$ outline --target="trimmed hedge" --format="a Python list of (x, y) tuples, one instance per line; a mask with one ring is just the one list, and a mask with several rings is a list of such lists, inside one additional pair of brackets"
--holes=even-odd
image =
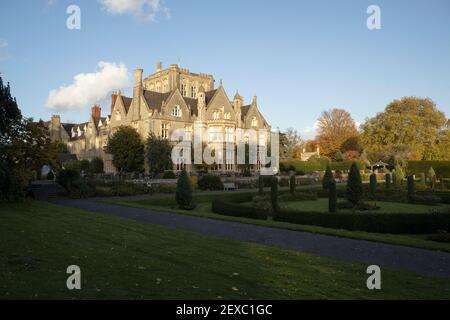
[(380, 233), (403, 234), (420, 234), (433, 233), (439, 230), (443, 230), (450, 231), (450, 214), (434, 214), (430, 213), (426, 214), (406, 214), (402, 213), (394, 214), (370, 213), (328, 213), (308, 212), (280, 209), (274, 217), (274, 220), (299, 224), (319, 226), (329, 228), (350, 230), (351, 231), (362, 231)]
[(241, 217), (262, 220), (267, 220), (268, 214), (269, 213), (257, 208), (248, 205), (240, 204), (216, 199), (212, 201), (212, 211), (215, 213), (228, 216)]
[[(325, 171), (327, 166), (330, 165), (331, 169), (335, 171), (349, 171), (353, 161), (348, 161), (334, 162), (328, 163), (324, 161), (316, 161), (314, 160), (310, 161), (292, 160), (280, 161), (280, 171), (285, 172), (290, 170), (298, 172), (307, 173), (318, 171)], [(361, 169), (365, 168), (365, 163), (358, 163), (358, 165)]]
[(408, 161), (407, 170), (408, 174), (420, 175), (422, 173), (427, 173), (431, 166), (438, 177), (442, 175), (445, 177), (450, 177), (450, 161), (427, 160), (421, 160), (423, 161), (417, 160), (419, 161)]

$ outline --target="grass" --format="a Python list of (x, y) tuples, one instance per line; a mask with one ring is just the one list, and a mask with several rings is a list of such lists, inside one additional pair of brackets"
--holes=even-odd
[[(341, 237), (379, 242), (411, 247), (450, 252), (450, 243), (435, 242), (427, 239), (429, 235), (400, 235), (372, 233), (361, 231), (352, 231), (307, 225), (302, 225), (285, 222), (274, 221), (270, 219), (265, 221), (245, 218), (226, 216), (214, 213), (211, 209), (211, 199), (218, 196), (218, 194), (208, 195), (204, 194), (200, 195), (194, 195), (194, 200), (197, 204), (196, 208), (190, 211), (182, 210), (176, 207), (173, 195), (163, 196), (158, 195), (154, 196), (150, 196), (146, 199), (135, 200), (129, 199), (101, 200), (108, 203), (126, 206), (157, 210), (160, 212), (170, 212), (210, 218), (214, 219), (244, 223), (291, 230), (298, 231), (303, 231)], [(325, 199), (320, 199), (317, 201), (328, 201)], [(387, 203), (388, 206), (397, 203)], [(434, 206), (426, 208), (436, 208)]]
[[(51, 298), (66, 299), (108, 298), (115, 299), (347, 299), (450, 299), (450, 279), (419, 276), (415, 274), (387, 269), (382, 269), (382, 290), (369, 291), (366, 287), (366, 265), (343, 262), (308, 254), (237, 241), (226, 240), (139, 222), (118, 217), (93, 213), (39, 202), (29, 202), (21, 204), (2, 205), (0, 209), (0, 233), (2, 237), (0, 244), (0, 299), (47, 299)], [(81, 290), (69, 291), (66, 287), (66, 267), (74, 264), (81, 267)]]
[[(450, 212), (450, 205), (446, 204), (442, 204), (435, 206), (430, 206), (417, 204), (401, 203), (392, 202), (370, 201), (364, 201), (371, 204), (375, 204), (381, 208), (370, 212), (379, 213), (391, 214), (396, 213), (430, 213), (431, 211), (444, 212)], [(286, 202), (282, 203), (282, 207), (289, 209), (296, 209), (313, 212), (328, 212), (328, 199), (319, 199), (316, 201), (298, 201)], [(351, 212), (351, 210), (344, 210), (340, 209), (339, 212)]]

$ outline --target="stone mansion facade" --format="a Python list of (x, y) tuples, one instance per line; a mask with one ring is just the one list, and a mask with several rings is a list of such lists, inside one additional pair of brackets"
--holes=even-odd
[[(133, 97), (126, 97), (120, 91), (111, 93), (111, 106), (108, 115), (102, 117), (100, 105), (93, 106), (88, 121), (80, 124), (62, 123), (59, 115), (54, 115), (47, 123), (52, 140), (60, 140), (67, 144), (69, 152), (77, 155), (77, 159), (86, 159), (90, 160), (95, 157), (103, 158), (105, 172), (115, 172), (111, 155), (104, 152), (104, 148), (107, 144), (110, 136), (121, 126), (130, 126), (136, 129), (144, 141), (151, 133), (169, 140), (173, 131), (180, 129), (184, 130), (186, 140), (193, 139), (193, 124), (202, 123), (205, 136), (209, 142), (228, 142), (236, 143), (238, 139), (242, 139), (235, 134), (237, 129), (250, 129), (271, 131), (271, 127), (258, 109), (256, 95), (250, 104), (246, 105), (237, 91), (232, 101), (229, 99), (221, 82), (215, 88), (215, 81), (212, 75), (193, 73), (174, 64), (164, 70), (159, 62), (155, 72), (143, 80), (143, 69), (135, 70), (134, 79)], [(236, 154), (226, 154), (222, 165), (215, 166), (214, 170), (221, 172), (237, 172)], [(180, 166), (174, 163), (174, 170), (179, 170)]]

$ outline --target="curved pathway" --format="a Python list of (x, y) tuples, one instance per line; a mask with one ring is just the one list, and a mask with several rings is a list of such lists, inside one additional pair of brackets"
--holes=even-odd
[(371, 264), (413, 272), (426, 275), (445, 277), (450, 277), (450, 253), (387, 244), (361, 240), (350, 239), (318, 234), (252, 225), (173, 213), (158, 212), (148, 209), (128, 207), (98, 202), (94, 200), (78, 200), (54, 199), (52, 203), (65, 206), (73, 207), (89, 211), (118, 216), (174, 228), (196, 232), (207, 235), (223, 237), (229, 239), (252, 242), (275, 247), (310, 253), (346, 261)]

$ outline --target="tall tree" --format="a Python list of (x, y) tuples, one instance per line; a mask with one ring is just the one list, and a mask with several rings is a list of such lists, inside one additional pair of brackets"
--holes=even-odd
[(344, 145), (349, 139), (357, 136), (358, 132), (355, 123), (350, 114), (350, 113), (342, 109), (336, 108), (328, 111), (324, 111), (318, 121), (318, 133), (316, 139), (317, 140), (321, 150), (321, 154), (331, 157), (338, 151), (340, 151)]
[(113, 155), (113, 164), (119, 172), (139, 172), (143, 171), (144, 163), (144, 145), (139, 134), (134, 128), (127, 126), (121, 126), (110, 138), (106, 147), (105, 146), (105, 151)]
[(365, 150), (377, 153), (383, 153), (385, 150), (395, 148), (398, 146), (408, 146), (409, 150), (407, 157), (410, 160), (432, 160), (449, 159), (450, 133), (447, 120), (444, 113), (438, 110), (434, 102), (428, 98), (405, 97), (399, 100), (395, 100), (389, 104), (383, 112), (379, 113), (374, 117), (366, 121), (362, 127), (363, 132), (361, 136), (361, 141)]
[(149, 170), (152, 175), (156, 175), (172, 168), (171, 152), (172, 150), (168, 140), (158, 137), (152, 133), (151, 133), (147, 139), (146, 144), (146, 154)]
[(290, 126), (280, 137), (280, 145), (281, 157), (284, 159), (290, 159), (295, 158), (298, 148), (301, 144), (302, 143), (302, 139), (298, 132), (298, 131), (291, 127)]

